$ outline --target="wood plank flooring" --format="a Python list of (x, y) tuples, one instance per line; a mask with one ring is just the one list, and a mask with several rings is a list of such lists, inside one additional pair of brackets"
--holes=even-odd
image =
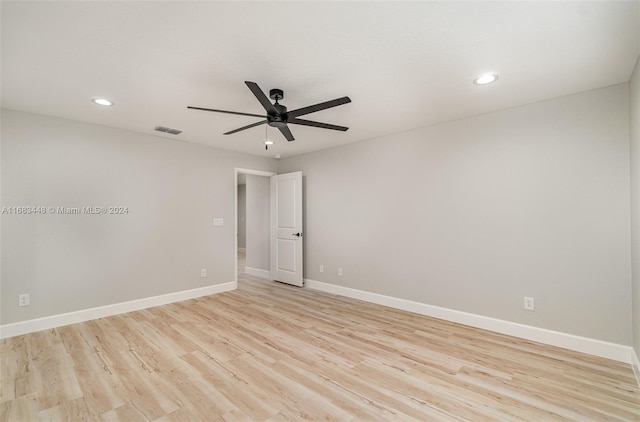
[(296, 420), (379, 421), (640, 421), (640, 393), (629, 365), (320, 292), (261, 281), (241, 274), (239, 290), (7, 339), (0, 342), (1, 366), (0, 421), (72, 420), (131, 421), (292, 421)]

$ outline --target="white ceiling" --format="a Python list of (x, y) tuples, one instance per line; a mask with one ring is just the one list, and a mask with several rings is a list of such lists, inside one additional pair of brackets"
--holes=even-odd
[[(3, 107), (123, 128), (156, 135), (267, 156), (289, 156), (482, 113), (628, 81), (640, 47), (640, 2), (174, 2), (1, 2), (1, 98)], [(347, 133), (290, 125), (296, 140), (288, 144), (275, 128), (269, 128), (269, 136), (276, 144), (264, 151), (265, 125), (224, 137), (222, 133), (260, 120), (256, 118), (187, 110), (187, 105), (262, 114), (263, 110), (243, 81), (256, 81), (266, 93), (271, 87), (285, 90), (283, 102), (290, 110), (344, 96), (352, 98), (351, 104), (303, 116), (307, 119), (351, 127)], [(499, 72), (500, 80), (490, 86), (475, 86), (471, 80), (486, 71)], [(96, 95), (114, 100), (116, 107), (98, 107), (88, 100)], [(184, 133), (174, 136), (152, 131), (156, 124), (181, 129)]]

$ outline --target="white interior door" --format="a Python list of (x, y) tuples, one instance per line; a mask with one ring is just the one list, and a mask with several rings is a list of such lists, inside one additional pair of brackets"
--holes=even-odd
[(303, 250), (302, 229), (303, 225), (302, 212), (302, 171), (277, 175), (271, 177), (272, 217), (271, 221), (272, 231), (271, 259), (272, 279), (297, 286), (303, 286)]

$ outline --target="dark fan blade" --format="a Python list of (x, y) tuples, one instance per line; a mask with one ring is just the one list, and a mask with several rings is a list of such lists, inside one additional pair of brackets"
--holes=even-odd
[(196, 107), (189, 106), (186, 108), (191, 109), (207, 111), (223, 113), (238, 115), (241, 115), (255, 117), (259, 117), (263, 118), (267, 116), (261, 115), (238, 112), (222, 110), (213, 109)]
[(277, 110), (270, 101), (269, 99), (255, 82), (244, 81), (246, 85), (247, 85), (254, 95), (262, 105), (266, 111), (270, 114), (277, 114)]
[(348, 103), (352, 102), (349, 97), (344, 97), (329, 101), (306, 107), (291, 111), (288, 112), (288, 118), (294, 118), (303, 115), (334, 107)]
[(267, 121), (265, 120), (263, 121), (262, 121), (245, 126), (228, 132), (224, 133), (224, 135), (228, 135), (231, 134), (244, 130), (261, 125), (266, 123)]
[(340, 126), (307, 120), (294, 118), (292, 119), (288, 119), (288, 124), (295, 124), (308, 126), (341, 131), (346, 131), (350, 128), (346, 127)]
[(278, 127), (278, 128), (285, 138), (290, 142), (290, 141), (294, 141), (295, 139), (287, 126), (282, 126), (284, 127)]

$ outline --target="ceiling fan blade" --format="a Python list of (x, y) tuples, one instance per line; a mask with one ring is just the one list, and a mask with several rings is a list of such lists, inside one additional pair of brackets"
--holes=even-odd
[(191, 109), (198, 110), (215, 112), (231, 114), (248, 116), (255, 117), (259, 117), (263, 118), (267, 116), (261, 115), (238, 112), (222, 110), (213, 109), (196, 107), (189, 106), (186, 108)]
[(265, 120), (263, 121), (262, 121), (245, 126), (228, 132), (224, 133), (224, 135), (228, 135), (244, 130), (261, 125), (266, 123), (267, 121)]
[(274, 114), (272, 115), (278, 114), (276, 109), (269, 99), (255, 82), (244, 81), (246, 85), (247, 85), (254, 95), (262, 105), (268, 114)]
[(292, 119), (288, 119), (288, 124), (295, 124), (308, 126), (334, 130), (342, 131), (346, 131), (350, 128), (347, 127), (329, 124), (319, 122), (311, 121), (303, 119), (294, 118)]
[(290, 142), (295, 140), (291, 132), (287, 126), (281, 126), (283, 127), (278, 127), (278, 128), (285, 138)]
[(294, 118), (303, 115), (334, 107), (348, 103), (352, 102), (349, 97), (343, 97), (338, 99), (332, 100), (306, 107), (291, 111), (288, 112), (289, 118)]

